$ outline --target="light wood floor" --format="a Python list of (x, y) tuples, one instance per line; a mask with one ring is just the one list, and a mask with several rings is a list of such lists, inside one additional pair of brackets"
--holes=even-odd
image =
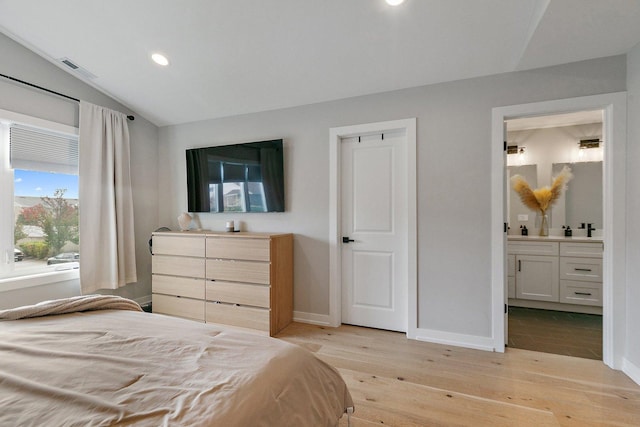
[[(355, 412), (350, 419), (352, 427), (389, 426), (608, 426), (640, 426), (640, 387), (621, 372), (611, 370), (600, 361), (509, 348), (504, 354), (407, 340), (405, 334), (351, 326), (330, 328), (294, 323), (279, 334), (278, 338), (303, 346), (340, 371), (347, 384), (355, 403)], [(346, 415), (339, 426), (347, 426)]]

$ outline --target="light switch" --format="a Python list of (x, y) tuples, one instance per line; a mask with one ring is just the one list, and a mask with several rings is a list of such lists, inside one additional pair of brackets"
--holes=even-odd
[(518, 214), (518, 221), (528, 221), (528, 214)]

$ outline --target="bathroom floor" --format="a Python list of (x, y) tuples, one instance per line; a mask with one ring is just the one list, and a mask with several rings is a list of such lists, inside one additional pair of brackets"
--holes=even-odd
[(558, 354), (591, 359), (602, 360), (602, 315), (597, 315), (565, 312), (515, 307), (509, 307), (508, 332), (508, 347)]

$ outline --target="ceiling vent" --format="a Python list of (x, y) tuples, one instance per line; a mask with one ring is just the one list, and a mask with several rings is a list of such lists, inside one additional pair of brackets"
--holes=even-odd
[(65, 57), (66, 58), (60, 58), (59, 60), (65, 67), (69, 68), (72, 72), (81, 76), (87, 79), (94, 79), (98, 76), (96, 76), (87, 70), (81, 67), (74, 62), (70, 59)]

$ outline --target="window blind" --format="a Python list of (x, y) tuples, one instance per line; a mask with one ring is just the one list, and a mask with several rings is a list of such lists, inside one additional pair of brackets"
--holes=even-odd
[(10, 144), (11, 168), (16, 169), (21, 169), (70, 174), (78, 174), (78, 137), (75, 136), (23, 125), (10, 125)]

